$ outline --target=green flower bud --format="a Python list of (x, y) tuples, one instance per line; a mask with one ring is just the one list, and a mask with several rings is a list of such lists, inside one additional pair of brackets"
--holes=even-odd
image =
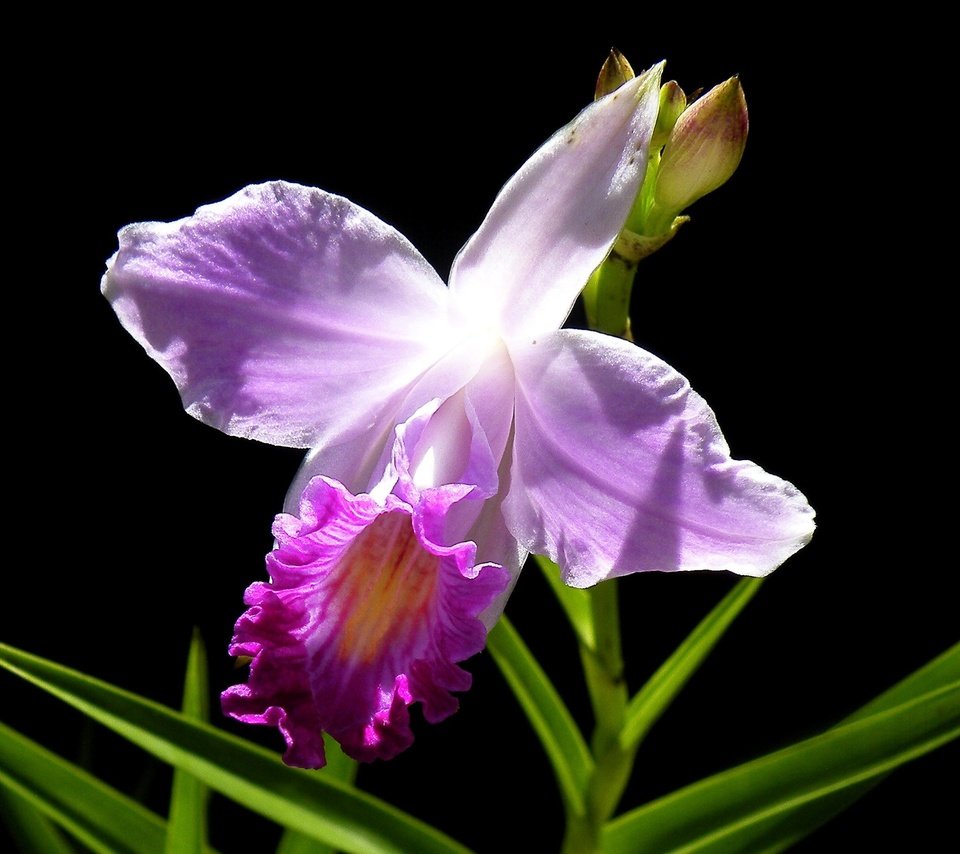
[(663, 215), (679, 213), (695, 201), (723, 184), (732, 176), (742, 157), (749, 126), (746, 100), (738, 78), (733, 76), (696, 101), (679, 116), (663, 149), (654, 195), (655, 205)]
[(661, 87), (658, 117), (651, 143), (651, 149), (659, 149), (665, 145), (677, 121), (686, 108), (687, 104), (686, 95), (675, 81), (669, 81)]
[(629, 80), (636, 76), (626, 57), (615, 48), (611, 48), (610, 53), (603, 65), (597, 80), (595, 91), (595, 101), (602, 97), (612, 92)]

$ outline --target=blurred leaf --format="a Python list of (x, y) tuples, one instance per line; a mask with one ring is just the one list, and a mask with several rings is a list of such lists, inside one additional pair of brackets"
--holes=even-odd
[(0, 784), (0, 813), (18, 848), (24, 854), (74, 854), (74, 850), (44, 813), (32, 804), (30, 800), (20, 795), (12, 788)]
[(295, 831), (287, 829), (283, 834), (276, 850), (275, 854), (333, 854), (338, 850), (332, 846)]
[[(757, 824), (729, 837), (723, 850), (746, 854), (761, 850), (770, 854), (786, 849), (827, 822), (884, 780), (887, 775), (883, 773), (868, 781), (842, 790)], [(960, 682), (960, 644), (957, 644), (864, 706), (841, 723), (849, 723), (866, 717), (874, 713), (887, 710), (952, 682)]]
[(768, 850), (754, 840), (745, 848), (737, 841), (754, 828), (767, 829), (774, 819), (871, 780), (960, 736), (960, 681), (954, 681), (893, 706), (839, 726), (830, 731), (696, 783), (632, 811), (609, 823), (603, 837), (603, 851), (612, 854), (639, 854), (643, 852), (719, 852)]
[(379, 852), (465, 852), (465, 848), (438, 831), (386, 803), (323, 775), (285, 767), (275, 754), (136, 695), (31, 654), (0, 644), (0, 665), (53, 694), (164, 761), (190, 772), (211, 788), (278, 823), (349, 852), (372, 854)]
[(666, 710), (689, 679), (696, 671), (734, 620), (759, 589), (763, 579), (755, 578), (744, 578), (718, 603), (630, 701), (625, 714), (625, 721), (620, 738), (621, 748), (626, 750), (637, 747), (653, 725)]
[(138, 803), (108, 786), (95, 777), (10, 728), (0, 722), (0, 783), (34, 808), (65, 829), (85, 845), (96, 852), (133, 852), (137, 854), (159, 854), (163, 852), (166, 829), (164, 821)]
[[(206, 816), (209, 791), (198, 779), (178, 767), (174, 772), (166, 840), (166, 854), (200, 854), (206, 846), (207, 830)], [(184, 685), (182, 713), (193, 720), (207, 721), (209, 717), (207, 662), (203, 641), (198, 630), (194, 629), (188, 656)]]
[(552, 765), (564, 800), (575, 814), (583, 814), (585, 810), (584, 794), (593, 771), (593, 760), (580, 732), (566, 707), (546, 675), (507, 618), (503, 615), (488, 635), (487, 646), (538, 736)]

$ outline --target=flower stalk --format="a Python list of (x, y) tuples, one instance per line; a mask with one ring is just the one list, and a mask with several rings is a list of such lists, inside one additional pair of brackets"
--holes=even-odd
[[(676, 82), (670, 81), (661, 87), (658, 118), (652, 137), (644, 180), (623, 230), (603, 263), (592, 273), (582, 293), (589, 329), (633, 341), (629, 312), (632, 289), (638, 263), (670, 241), (689, 217), (680, 215), (686, 207), (724, 183), (733, 174), (742, 156), (748, 125), (745, 99), (738, 78), (732, 77), (688, 108), (686, 95)], [(595, 641), (591, 647), (578, 632), (581, 661), (595, 719), (591, 748), (595, 764), (586, 795), (586, 814), (568, 816), (564, 854), (586, 854), (600, 850), (602, 828), (615, 811), (632, 773), (637, 743), (625, 746), (621, 737), (625, 724), (629, 698), (624, 676), (616, 579), (611, 579), (586, 590)], [(595, 98), (604, 97), (633, 76), (628, 60), (613, 49), (598, 77)]]

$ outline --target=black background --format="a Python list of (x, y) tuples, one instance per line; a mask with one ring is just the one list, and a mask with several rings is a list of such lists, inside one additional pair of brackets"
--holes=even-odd
[[(114, 21), (96, 44), (28, 38), (32, 54), (12, 92), (16, 116), (8, 208), (13, 215), (8, 313), (8, 507), (6, 579), (0, 638), (170, 704), (177, 704), (190, 629), (198, 624), (209, 647), (214, 693), (238, 680), (225, 651), (246, 585), (262, 577), (270, 527), (302, 454), (223, 436), (183, 415), (173, 384), (122, 329), (97, 290), (105, 259), (115, 250), (116, 231), (130, 221), (177, 219), (252, 182), (281, 177), (344, 194), (400, 229), (443, 274), (503, 183), (544, 139), (585, 105), (608, 47), (617, 43), (639, 70), (659, 59), (688, 92), (739, 72), (751, 107), (751, 134), (743, 164), (731, 183), (690, 210), (693, 220), (673, 243), (641, 266), (632, 310), (636, 342), (674, 364), (712, 404), (734, 452), (796, 483), (819, 512), (813, 543), (778, 570), (653, 732), (640, 754), (629, 806), (826, 728), (958, 640), (954, 566), (919, 478), (931, 471), (926, 436), (912, 430), (916, 397), (898, 379), (910, 345), (903, 322), (876, 317), (875, 264), (886, 248), (869, 250), (856, 218), (865, 114), (855, 106), (866, 70), (851, 58), (852, 44), (797, 22), (798, 31), (767, 30), (762, 42), (746, 37), (739, 22), (636, 18), (595, 37), (513, 33), (511, 22), (429, 22), (445, 35), (428, 37), (415, 20), (387, 22), (372, 14), (349, 29), (314, 20), (231, 22), (230, 32), (192, 19), (163, 18), (134, 28)], [(457, 716), (432, 728), (417, 718), (417, 744), (400, 759), (363, 768), (360, 783), (481, 851), (518, 846), (554, 851), (561, 834), (560, 802), (534, 737), (487, 654), (468, 664), (476, 679)], [(817, 851), (909, 843), (930, 851), (954, 836), (957, 752), (941, 751), (906, 768), (796, 850)], [(86, 754), (94, 771), (164, 812), (169, 773), (35, 691), (3, 677), (3, 719), (72, 758)], [(734, 581), (720, 574), (631, 576), (621, 584), (628, 677), (636, 688)], [(507, 610), (586, 726), (590, 721), (572, 641), (542, 579), (527, 570)], [(213, 842), (226, 851), (271, 851), (271, 827), (215, 800)], [(278, 735), (221, 721), (222, 725), (278, 747)]]

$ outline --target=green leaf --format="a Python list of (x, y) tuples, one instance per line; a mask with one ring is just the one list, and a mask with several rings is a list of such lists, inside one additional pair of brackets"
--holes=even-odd
[(97, 852), (133, 852), (137, 854), (159, 854), (163, 851), (166, 829), (163, 820), (136, 802), (113, 789), (83, 770), (0, 722), (0, 783), (34, 808), (65, 829), (85, 845)]
[(326, 776), (286, 767), (275, 754), (146, 699), (57, 664), (0, 643), (0, 665), (59, 698), (164, 761), (189, 772), (212, 788), (267, 818), (348, 852), (368, 853), (417, 851), (425, 854), (467, 851), (437, 830), (385, 803)]
[(960, 643), (958, 643), (880, 695), (876, 697), (847, 718), (841, 723), (847, 723), (867, 717), (877, 712), (885, 711), (927, 693), (960, 680)]
[[(208, 791), (201, 781), (184, 770), (177, 768), (174, 773), (166, 841), (166, 854), (199, 854), (205, 849), (207, 833), (206, 819)], [(209, 717), (207, 662), (204, 646), (199, 631), (195, 629), (190, 646), (185, 677), (182, 710), (184, 715), (197, 721), (207, 721)]]
[(629, 703), (620, 737), (621, 748), (628, 750), (637, 746), (709, 654), (736, 617), (757, 592), (762, 582), (759, 578), (743, 578), (710, 612), (632, 699)]
[(771, 820), (875, 778), (960, 736), (960, 680), (830, 730), (826, 733), (706, 779), (632, 811), (609, 823), (603, 836), (603, 851), (612, 854), (640, 854), (646, 852), (724, 852), (742, 850), (764, 850), (762, 846), (742, 849), (735, 842), (738, 835), (755, 827), (765, 827)]
[(566, 707), (537, 661), (504, 615), (488, 634), (487, 646), (538, 736), (551, 763), (564, 800), (572, 812), (582, 815), (586, 809), (584, 796), (593, 768), (593, 760), (580, 732)]
[(0, 813), (18, 848), (24, 854), (74, 854), (74, 850), (44, 813), (32, 804), (28, 798), (22, 796), (11, 788), (0, 784)]
[[(885, 774), (820, 799), (731, 836), (724, 850), (748, 853), (762, 849), (770, 854), (784, 850), (830, 820), (886, 778)], [(859, 720), (877, 712), (885, 711), (950, 683), (960, 681), (960, 644), (957, 644), (864, 706), (846, 719), (841, 724)]]
[(276, 850), (275, 854), (335, 854), (337, 849), (325, 843), (316, 840), (299, 832), (287, 829), (284, 833)]
[[(358, 763), (345, 755), (339, 745), (330, 738), (326, 746), (326, 753), (327, 765), (319, 772), (347, 784), (352, 784), (356, 776)], [(276, 854), (334, 854), (335, 850), (332, 846), (322, 843), (291, 829), (287, 829), (284, 833), (276, 850)]]
[(533, 557), (540, 567), (544, 575), (566, 615), (581, 645), (592, 651), (596, 646), (596, 637), (589, 595), (587, 590), (572, 588), (562, 582), (559, 567), (547, 557), (538, 555)]

